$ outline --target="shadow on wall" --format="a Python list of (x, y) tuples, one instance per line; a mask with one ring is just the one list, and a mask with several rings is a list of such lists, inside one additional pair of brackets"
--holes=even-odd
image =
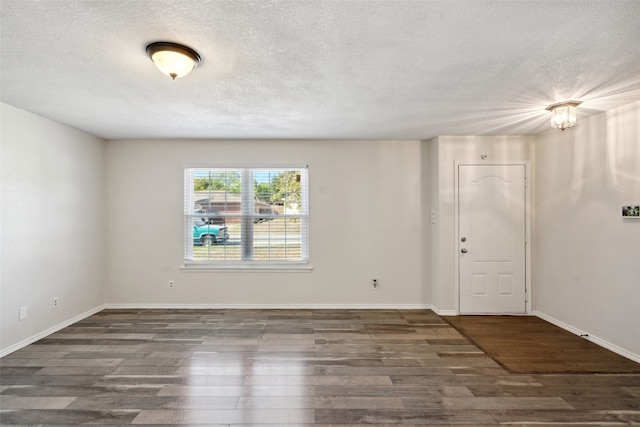
[[(622, 180), (638, 183), (640, 180), (640, 101), (629, 106), (607, 112), (607, 133), (606, 138), (607, 158), (607, 170), (609, 173), (607, 177), (608, 184), (612, 187), (617, 187)], [(626, 134), (631, 135), (632, 141), (623, 141), (620, 129), (627, 129)]]
[[(569, 197), (570, 204), (577, 204), (592, 199), (594, 190), (602, 194), (609, 192), (618, 192), (625, 188), (629, 188), (640, 182), (640, 174), (634, 172), (640, 170), (640, 101), (628, 106), (590, 117), (578, 123), (574, 129), (569, 129), (557, 137), (558, 145), (571, 141), (569, 156), (559, 156), (557, 160), (568, 159), (567, 167), (571, 167), (571, 185)], [(633, 134), (633, 141), (627, 140)]]

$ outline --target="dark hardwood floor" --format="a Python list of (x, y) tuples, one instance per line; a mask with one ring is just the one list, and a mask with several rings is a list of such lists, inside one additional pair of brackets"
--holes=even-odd
[(528, 316), (455, 316), (444, 318), (497, 362), (512, 373), (636, 373), (640, 374), (640, 364), (628, 359), (598, 345), (536, 317)]
[(4, 425), (67, 425), (88, 424), (119, 425), (342, 425), (419, 425), (428, 424), (479, 426), (500, 425), (567, 425), (640, 425), (640, 374), (513, 374), (502, 368), (441, 318), (429, 311), (361, 310), (105, 310), (0, 360), (0, 422)]

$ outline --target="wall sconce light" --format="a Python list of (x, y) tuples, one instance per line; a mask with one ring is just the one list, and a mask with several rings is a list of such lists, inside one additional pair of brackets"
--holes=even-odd
[(551, 127), (559, 129), (564, 131), (567, 128), (574, 126), (577, 120), (577, 116), (576, 107), (582, 103), (581, 101), (565, 101), (549, 105), (546, 109), (552, 113), (552, 117), (550, 123)]
[(160, 71), (173, 79), (187, 75), (200, 63), (201, 59), (200, 55), (194, 50), (186, 46), (170, 42), (155, 42), (148, 45), (146, 48), (147, 53), (156, 66)]

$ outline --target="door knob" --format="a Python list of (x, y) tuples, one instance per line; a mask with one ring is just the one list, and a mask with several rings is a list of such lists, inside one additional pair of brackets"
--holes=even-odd
[(466, 240), (466, 237), (462, 237), (461, 240), (461, 242), (466, 242), (467, 238)]
[(465, 248), (462, 248), (461, 251), (462, 253), (466, 253), (469, 251)]

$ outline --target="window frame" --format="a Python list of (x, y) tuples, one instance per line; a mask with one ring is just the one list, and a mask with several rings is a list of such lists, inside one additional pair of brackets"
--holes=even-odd
[[(184, 204), (183, 208), (184, 228), (183, 237), (184, 245), (184, 264), (180, 269), (190, 271), (217, 270), (286, 271), (311, 271), (309, 251), (309, 178), (308, 166), (235, 166), (189, 165), (184, 167)], [(241, 213), (227, 214), (204, 214), (205, 217), (216, 218), (240, 218), (242, 224), (241, 235), (252, 234), (249, 239), (241, 238), (241, 254), (245, 254), (246, 245), (251, 245), (249, 252), (253, 252), (253, 221), (258, 218), (299, 218), (301, 222), (300, 238), (301, 248), (301, 259), (284, 260), (226, 259), (222, 260), (214, 259), (193, 259), (193, 221), (195, 217), (201, 217), (203, 213), (196, 213), (195, 208), (194, 174), (207, 171), (216, 173), (231, 172), (240, 172), (241, 178)], [(254, 188), (256, 171), (275, 171), (279, 172), (292, 171), (300, 172), (300, 182), (301, 212), (294, 214), (279, 214), (255, 212), (255, 200)], [(252, 224), (248, 229), (245, 224)]]

